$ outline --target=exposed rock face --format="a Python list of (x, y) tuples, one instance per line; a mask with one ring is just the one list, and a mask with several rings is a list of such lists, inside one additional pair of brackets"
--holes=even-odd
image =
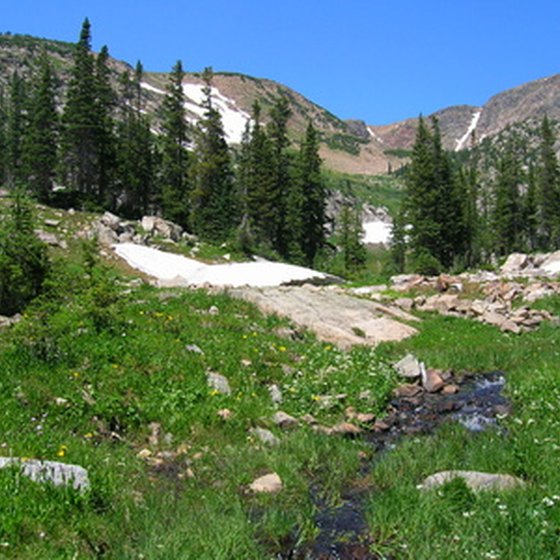
[(413, 322), (417, 320), (415, 317), (389, 305), (383, 305), (349, 296), (340, 290), (329, 288), (317, 288), (304, 286), (287, 288), (237, 289), (229, 291), (233, 296), (242, 298), (256, 304), (263, 312), (276, 314), (289, 317), (296, 324), (310, 329), (323, 341), (333, 343), (343, 349), (356, 345), (368, 345), (372, 346), (384, 341), (397, 341), (415, 334), (416, 329), (399, 321), (399, 318)]
[(525, 482), (519, 478), (506, 474), (494, 474), (482, 472), (472, 471), (453, 470), (439, 472), (426, 478), (421, 485), (421, 490), (428, 490), (437, 488), (459, 477), (463, 479), (469, 488), (474, 491), (504, 491), (524, 486)]
[(51, 483), (57, 486), (70, 486), (79, 491), (84, 491), (88, 489), (90, 485), (87, 470), (80, 466), (51, 461), (27, 460), (19, 458), (12, 458), (0, 457), (0, 469), (6, 468), (12, 466), (20, 466), (21, 474), (36, 482), (45, 483)]
[(156, 216), (144, 216), (141, 221), (141, 226), (149, 235), (159, 235), (166, 239), (170, 239), (174, 241), (179, 241), (184, 230), (178, 225), (170, 221), (168, 221)]

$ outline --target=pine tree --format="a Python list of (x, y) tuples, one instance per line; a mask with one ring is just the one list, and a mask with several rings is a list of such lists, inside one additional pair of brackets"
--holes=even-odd
[(261, 124), (261, 109), (259, 103), (254, 102), (252, 114), (253, 125), (249, 139), (242, 149), (242, 157), (240, 175), (243, 185), (247, 219), (244, 220), (246, 231), (250, 233), (256, 245), (263, 244), (273, 247), (273, 230), (267, 222), (272, 212), (272, 204), (269, 194), (273, 189), (272, 148), (270, 141)]
[[(321, 160), (319, 154), (319, 141), (317, 132), (310, 120), (307, 127), (306, 135), (301, 147), (297, 162), (296, 176), (293, 189), (300, 192), (296, 194), (302, 198), (301, 219), (302, 224), (300, 245), (308, 265), (312, 265), (319, 250), (324, 246), (326, 239), (325, 227), (326, 221), (326, 190), (321, 175)], [(298, 211), (288, 206), (288, 214), (285, 220), (289, 220), (290, 212)], [(288, 233), (292, 232), (292, 228), (288, 228)]]
[(194, 232), (203, 237), (216, 241), (222, 241), (228, 237), (234, 224), (233, 175), (229, 151), (224, 132), (220, 112), (212, 105), (212, 82), (213, 74), (211, 68), (206, 68), (203, 74), (205, 99), (204, 103), (205, 113), (198, 125), (195, 151), (197, 158), (195, 165), (195, 185), (192, 194), (192, 208), (191, 221)]
[(32, 193), (42, 202), (48, 202), (56, 173), (58, 133), (58, 116), (56, 108), (55, 91), (55, 81), (50, 62), (45, 51), (39, 60), (39, 69), (32, 93), (29, 115), (29, 124), (24, 143), (24, 166), (28, 184)]
[(123, 201), (118, 211), (127, 217), (137, 219), (148, 213), (153, 194), (154, 184), (154, 164), (153, 141), (148, 117), (142, 113), (144, 102), (141, 85), (143, 74), (142, 64), (138, 61), (133, 78), (128, 71), (121, 76), (121, 111), (120, 118), (117, 128), (117, 181)]
[(273, 247), (283, 256), (287, 256), (287, 249), (288, 235), (285, 228), (286, 198), (291, 180), (290, 175), (290, 161), (287, 151), (289, 144), (287, 132), (287, 124), (291, 113), (287, 98), (283, 95), (278, 97), (270, 112), (270, 121), (267, 128), (267, 133), (271, 148), (271, 168), (272, 174), (266, 197), (266, 203), (263, 209), (265, 213), (265, 226), (266, 236), (271, 242)]
[(8, 111), (6, 98), (4, 89), (0, 84), (0, 184), (4, 184), (7, 180), (7, 127)]
[(161, 166), (161, 203), (164, 216), (169, 219), (185, 227), (189, 227), (189, 209), (190, 187), (188, 178), (190, 159), (186, 148), (189, 141), (188, 130), (185, 116), (183, 83), (184, 73), (181, 61), (177, 61), (172, 70), (167, 88), (167, 93), (162, 104)]
[(6, 126), (6, 173), (8, 185), (13, 188), (23, 180), (23, 146), (26, 123), (26, 86), (25, 82), (16, 71), (11, 78), (9, 97), (9, 101)]
[(109, 207), (114, 209), (116, 201), (116, 193), (111, 192), (115, 181), (116, 159), (116, 152), (113, 114), (116, 104), (116, 96), (110, 81), (110, 71), (108, 65), (109, 54), (107, 46), (103, 46), (96, 59), (94, 76), (95, 92), (95, 110), (94, 123), (96, 135), (95, 140), (95, 148), (97, 162), (96, 193), (96, 202), (102, 207)]
[(494, 247), (498, 255), (506, 255), (522, 248), (522, 206), (520, 196), (520, 186), (522, 182), (522, 173), (518, 158), (514, 154), (513, 147), (509, 146), (505, 151), (499, 163), (498, 175), (494, 189), (493, 227), (494, 237)]
[(538, 247), (538, 212), (537, 189), (537, 182), (535, 168), (532, 163), (529, 167), (527, 175), (527, 189), (523, 201), (523, 217), (525, 245), (529, 251), (535, 251)]
[(349, 204), (344, 204), (341, 212), (340, 223), (340, 245), (343, 257), (345, 272), (351, 272), (361, 267), (365, 264), (367, 255), (365, 248), (362, 242), (363, 232), (360, 208), (354, 208)]
[(552, 127), (546, 115), (542, 120), (541, 131), (540, 162), (538, 173), (538, 196), (540, 219), (540, 247), (545, 250), (560, 247), (560, 169), (554, 148), (555, 138)]
[(63, 125), (62, 134), (62, 174), (67, 187), (76, 192), (80, 198), (94, 200), (97, 194), (98, 164), (97, 142), (99, 134), (96, 96), (97, 90), (94, 70), (95, 66), (94, 58), (91, 52), (91, 27), (87, 17), (82, 26), (79, 40), (75, 48), (73, 65), (62, 121)]

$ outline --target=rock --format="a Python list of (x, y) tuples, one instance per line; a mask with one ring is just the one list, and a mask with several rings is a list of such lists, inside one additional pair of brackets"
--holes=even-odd
[(413, 298), (399, 298), (394, 301), (394, 302), (397, 306), (405, 310), (406, 311), (411, 311), (413, 308), (415, 303)]
[(277, 473), (274, 472), (260, 477), (253, 481), (249, 486), (250, 490), (256, 493), (277, 493), (281, 491), (283, 487), (282, 481)]
[(313, 416), (310, 414), (304, 414), (300, 419), (309, 425), (317, 425), (318, 423), (317, 419)]
[(390, 424), (383, 420), (378, 420), (380, 419), (376, 420), (373, 426), (373, 430), (376, 431), (386, 431), (390, 429)]
[(43, 223), (44, 223), (45, 226), (56, 228), (59, 226), (60, 222), (60, 220), (52, 219), (45, 219)]
[(138, 452), (136, 456), (141, 459), (146, 459), (152, 456), (152, 451), (146, 448), (145, 448)]
[(525, 486), (525, 481), (511, 475), (503, 474), (496, 474), (474, 471), (451, 470), (439, 472), (426, 478), (421, 485), (421, 490), (428, 490), (437, 488), (453, 480), (458, 477), (462, 478), (470, 489), (474, 491), (503, 491)]
[(204, 354), (204, 353), (200, 347), (198, 345), (194, 344), (189, 344), (185, 346), (185, 350), (192, 353), (200, 354)]
[(371, 413), (357, 413), (355, 417), (355, 418), (359, 423), (364, 424), (368, 424), (372, 423), (375, 419), (375, 414)]
[(207, 382), (209, 386), (220, 393), (224, 395), (231, 395), (231, 390), (228, 379), (224, 376), (218, 373), (211, 371), (207, 373)]
[(345, 436), (354, 436), (358, 435), (362, 433), (362, 429), (350, 423), (346, 422), (341, 422), (331, 428), (330, 433), (333, 434), (339, 434)]
[(525, 269), (529, 263), (529, 259), (528, 255), (521, 253), (511, 253), (508, 257), (503, 265), (500, 270), (501, 274), (506, 275), (511, 275), (515, 276)]
[(18, 313), (18, 314), (14, 315), (10, 317), (0, 315), (0, 328), (9, 327), (16, 324), (22, 320), (22, 315)]
[(272, 421), (278, 426), (283, 429), (295, 427), (299, 423), (297, 419), (290, 415), (282, 411), (277, 411), (272, 417)]
[(165, 238), (176, 242), (181, 239), (183, 232), (182, 228), (178, 225), (170, 221), (168, 221), (156, 216), (144, 216), (141, 221), (141, 227), (148, 233), (152, 235), (159, 235)]
[(422, 378), (422, 384), (424, 388), (427, 392), (432, 393), (436, 392), (442, 389), (445, 384), (441, 376), (439, 371), (431, 368), (427, 368), (423, 373)]
[(403, 384), (396, 388), (393, 393), (396, 398), (411, 398), (415, 397), (421, 393), (422, 393), (422, 387), (416, 384)]
[(281, 404), (283, 400), (282, 393), (280, 389), (277, 384), (273, 384), (268, 387), (268, 388), (271, 399), (273, 403), (277, 404)]
[(422, 311), (446, 313), (457, 309), (461, 302), (458, 296), (453, 294), (440, 294), (429, 297), (419, 308)]
[(257, 427), (250, 430), (250, 434), (254, 436), (261, 442), (265, 444), (273, 446), (278, 445), (280, 441), (270, 430), (262, 428)]
[(416, 359), (412, 354), (408, 354), (399, 361), (393, 365), (394, 368), (401, 377), (409, 378), (412, 379), (421, 376), (423, 369), (423, 364)]
[(208, 314), (213, 315), (218, 315), (219, 313), (219, 309), (217, 306), (213, 305), (209, 308), (208, 313)]
[(225, 408), (217, 411), (217, 415), (222, 419), (225, 421), (229, 420), (230, 419), (232, 415), (232, 411), (226, 408)]
[(546, 256), (546, 257), (540, 266), (548, 275), (552, 276), (560, 274), (560, 251), (556, 251)]
[(82, 492), (87, 490), (90, 486), (90, 484), (87, 470), (81, 466), (51, 461), (43, 461), (31, 459), (13, 458), (0, 457), (0, 469), (12, 466), (19, 466), (22, 475), (27, 477), (36, 482), (41, 483), (51, 483), (56, 486), (70, 486)]
[(54, 403), (58, 406), (66, 406), (68, 403), (68, 399), (60, 397), (56, 397), (54, 400)]
[(99, 222), (104, 225), (115, 231), (118, 229), (121, 219), (117, 216), (107, 211), (101, 216)]
[(35, 234), (40, 241), (50, 246), (66, 248), (67, 246), (65, 242), (60, 241), (56, 235), (52, 233), (41, 230), (35, 230)]
[(450, 395), (455, 394), (459, 391), (459, 387), (457, 385), (453, 384), (448, 384), (450, 385), (445, 385), (442, 390), (442, 393), (446, 395)]
[(159, 444), (159, 440), (161, 432), (161, 424), (157, 422), (153, 422), (149, 424), (150, 434), (148, 438), (148, 444), (156, 448)]

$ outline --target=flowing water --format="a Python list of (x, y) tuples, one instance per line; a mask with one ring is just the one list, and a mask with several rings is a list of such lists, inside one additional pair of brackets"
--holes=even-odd
[[(372, 462), (366, 465), (362, 474), (366, 474), (383, 453), (389, 451), (403, 437), (431, 433), (444, 422), (457, 421), (473, 432), (478, 432), (491, 428), (498, 428), (497, 417), (508, 412), (508, 402), (502, 394), (505, 378), (501, 372), (494, 372), (483, 375), (474, 376), (455, 381), (459, 389), (457, 393), (449, 395), (441, 393), (422, 393), (418, 396), (396, 398), (390, 404), (388, 417), (384, 419), (388, 428), (364, 436), (376, 452)], [(289, 546), (276, 558), (300, 560), (374, 560), (379, 557), (369, 552), (370, 544), (364, 508), (368, 490), (350, 490), (342, 496), (342, 502), (334, 508), (320, 498), (320, 487), (316, 486), (312, 491), (312, 497), (318, 511), (315, 521), (320, 532), (315, 542), (305, 548)]]

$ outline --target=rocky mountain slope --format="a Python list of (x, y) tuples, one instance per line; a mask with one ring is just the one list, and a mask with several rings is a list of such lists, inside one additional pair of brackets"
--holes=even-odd
[[(310, 118), (319, 130), (322, 138), (321, 154), (328, 168), (342, 172), (356, 174), (378, 174), (397, 169), (405, 163), (414, 140), (417, 117), (384, 126), (369, 125), (360, 120), (344, 121), (290, 88), (270, 80), (232, 73), (216, 73), (214, 81), (214, 100), (222, 114), (228, 140), (233, 144), (239, 144), (254, 101), (259, 100), (266, 112), (278, 95), (285, 95), (289, 100), (292, 112), (289, 124), (291, 136), (294, 141), (301, 137), (307, 122)], [(534, 127), (546, 113), (553, 120), (560, 120), (560, 74), (524, 84), (496, 95), (481, 107), (464, 105), (445, 108), (433, 114), (439, 119), (444, 147), (458, 151), (499, 135), (509, 127), (529, 124)], [(0, 35), (0, 85), (6, 85), (14, 71), (27, 76), (32, 72), (35, 58), (45, 49), (52, 58), (60, 83), (60, 96), (62, 101), (72, 59), (72, 44), (20, 35)], [(147, 72), (142, 86), (147, 97), (147, 110), (154, 115), (156, 130), (158, 108), (164, 96), (167, 74)], [(202, 113), (202, 81), (197, 73), (188, 73), (185, 78), (186, 109), (189, 120), (195, 122)], [(131, 68), (126, 63), (112, 59), (111, 64), (116, 82), (119, 73)]]

